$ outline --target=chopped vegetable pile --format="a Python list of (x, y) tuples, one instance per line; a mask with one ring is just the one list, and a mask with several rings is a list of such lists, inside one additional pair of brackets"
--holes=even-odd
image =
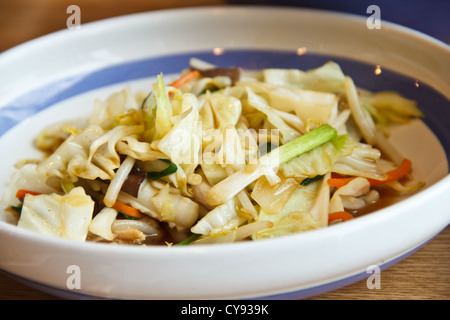
[(331, 61), (315, 69), (304, 71), (296, 69), (267, 69), (251, 72), (234, 67), (222, 68), (193, 58), (190, 65), (177, 79), (167, 82), (162, 74), (158, 75), (149, 92), (131, 94), (128, 89), (113, 93), (104, 101), (95, 100), (90, 117), (51, 125), (43, 129), (36, 139), (36, 146), (47, 155), (41, 159), (19, 160), (1, 203), (16, 210), (18, 227), (71, 240), (143, 245), (162, 244), (179, 246), (212, 243), (223, 243), (279, 237), (321, 228), (353, 219), (361, 212), (371, 211), (387, 189), (400, 193), (416, 191), (422, 184), (411, 178), (412, 162), (404, 157), (388, 142), (389, 126), (423, 116), (416, 103), (394, 92), (372, 93), (358, 89), (351, 78), (343, 73), (339, 65)]

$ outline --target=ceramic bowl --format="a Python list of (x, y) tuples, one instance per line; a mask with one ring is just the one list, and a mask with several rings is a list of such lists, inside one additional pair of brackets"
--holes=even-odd
[[(1, 156), (0, 193), (4, 190), (13, 170), (13, 163), (21, 158), (35, 156), (32, 141), (41, 128), (48, 123), (89, 113), (93, 99), (106, 97), (111, 92), (126, 86), (136, 89), (148, 89), (156, 73), (175, 74), (187, 66), (191, 57), (197, 57), (221, 66), (238, 66), (250, 69), (269, 67), (291, 67), (305, 69), (317, 67), (329, 60), (338, 62), (346, 74), (350, 75), (358, 86), (370, 90), (395, 90), (418, 102), (426, 117), (393, 134), (393, 143), (415, 163), (414, 174), (427, 183), (426, 187), (414, 196), (365, 216), (327, 228), (276, 239), (220, 245), (204, 245), (181, 247), (146, 247), (114, 246), (95, 243), (82, 243), (45, 236), (21, 229), (9, 223), (7, 214), (3, 211), (0, 223), (0, 269), (18, 280), (51, 294), (67, 298), (146, 299), (294, 299), (309, 297), (347, 285), (370, 276), (375, 267), (383, 270), (399, 261), (431, 239), (450, 223), (450, 211), (446, 205), (450, 191), (450, 178), (448, 174), (448, 155), (450, 151), (450, 51), (447, 45), (416, 31), (382, 21), (381, 28), (371, 28), (367, 17), (293, 8), (243, 7), (232, 6), (159, 11), (125, 16), (82, 25), (79, 29), (65, 30), (41, 37), (0, 54), (0, 144)], [(75, 272), (79, 277), (77, 286), (72, 282)]]

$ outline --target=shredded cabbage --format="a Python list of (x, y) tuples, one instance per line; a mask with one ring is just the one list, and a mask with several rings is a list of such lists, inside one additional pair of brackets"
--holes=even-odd
[[(18, 226), (41, 233), (75, 240), (142, 245), (176, 242), (198, 244), (224, 243), (278, 237), (327, 227), (330, 214), (344, 210), (356, 216), (363, 210), (368, 211), (383, 196), (371, 182), (388, 179), (381, 187), (404, 193), (416, 191), (423, 184), (412, 180), (405, 184), (403, 179), (411, 177), (405, 172), (394, 180), (389, 179), (402, 162), (404, 156), (390, 144), (388, 137), (391, 124), (401, 125), (424, 115), (415, 102), (393, 91), (373, 92), (361, 90), (339, 65), (331, 61), (311, 70), (270, 68), (251, 72), (235, 68), (222, 68), (192, 57), (190, 65), (175, 82), (168, 82), (161, 72), (149, 86), (149, 92), (132, 93), (129, 87), (113, 93), (103, 101), (95, 100), (90, 116), (45, 126), (36, 138), (36, 147), (47, 154), (41, 159), (26, 159), (19, 161), (0, 203), (19, 211)], [(347, 182), (337, 187), (328, 182), (336, 180)]]

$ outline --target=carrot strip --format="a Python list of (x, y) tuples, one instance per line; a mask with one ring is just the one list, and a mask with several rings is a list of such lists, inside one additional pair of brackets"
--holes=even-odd
[[(140, 218), (144, 216), (138, 209), (132, 207), (118, 201), (116, 201), (113, 207), (115, 209), (128, 216), (130, 216), (136, 218)], [(26, 194), (37, 195), (41, 194), (41, 193), (23, 189), (21, 189), (17, 191), (16, 196), (18, 199), (24, 198)]]
[(331, 178), (344, 178), (347, 176), (343, 175), (339, 174), (340, 173), (332, 172), (331, 174)]
[(332, 177), (327, 180), (327, 184), (331, 186), (339, 188), (344, 186), (354, 179), (356, 179), (356, 177), (351, 177), (347, 178), (341, 177), (335, 177), (334, 173), (333, 175), (332, 173)]
[(401, 165), (397, 168), (387, 173), (388, 175), (387, 179), (385, 180), (380, 180), (368, 179), (371, 185), (377, 185), (397, 180), (409, 173), (412, 167), (412, 162), (408, 159), (403, 159)]
[(20, 199), (25, 197), (26, 194), (37, 195), (41, 194), (41, 193), (28, 190), (23, 189), (19, 189), (21, 190), (18, 190), (16, 194), (16, 198)]
[(172, 82), (171, 86), (177, 88), (178, 88), (184, 84), (195, 78), (200, 77), (201, 73), (197, 70), (193, 70), (185, 74), (173, 82)]
[(328, 217), (328, 222), (330, 223), (334, 221), (339, 220), (347, 221), (353, 219), (354, 217), (353, 215), (345, 211), (337, 211), (339, 212), (330, 213)]
[[(374, 186), (378, 185), (397, 180), (403, 177), (410, 172), (412, 166), (412, 162), (408, 159), (404, 159), (399, 167), (391, 171), (387, 172), (387, 178), (384, 180), (368, 179), (370, 185)], [(347, 184), (352, 180), (357, 177), (349, 177), (347, 178), (333, 173), (331, 178), (327, 180), (328, 185), (333, 186), (339, 188)]]
[(112, 208), (128, 216), (136, 218), (140, 218), (143, 217), (143, 214), (137, 209), (127, 205), (121, 202), (118, 201), (116, 201)]

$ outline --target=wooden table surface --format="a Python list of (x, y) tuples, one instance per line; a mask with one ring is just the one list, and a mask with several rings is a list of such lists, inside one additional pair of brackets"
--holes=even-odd
[[(81, 10), (81, 23), (132, 13), (163, 9), (210, 5), (229, 5), (232, 1), (212, 0), (129, 0), (125, 1), (113, 0), (106, 1), (88, 0), (69, 1), (65, 0), (0, 0), (0, 52), (19, 44), (45, 34), (66, 28), (66, 21), (69, 15), (65, 11), (70, 4), (77, 4)], [(317, 296), (311, 299), (333, 300), (342, 299), (363, 299), (372, 300), (411, 299), (420, 300), (425, 299), (446, 300), (450, 299), (450, 227), (448, 227), (418, 251), (399, 263), (381, 273), (381, 289), (369, 289), (365, 280), (337, 290)], [(57, 298), (27, 287), (0, 273), (0, 299), (28, 300), (33, 299), (45, 300)]]

